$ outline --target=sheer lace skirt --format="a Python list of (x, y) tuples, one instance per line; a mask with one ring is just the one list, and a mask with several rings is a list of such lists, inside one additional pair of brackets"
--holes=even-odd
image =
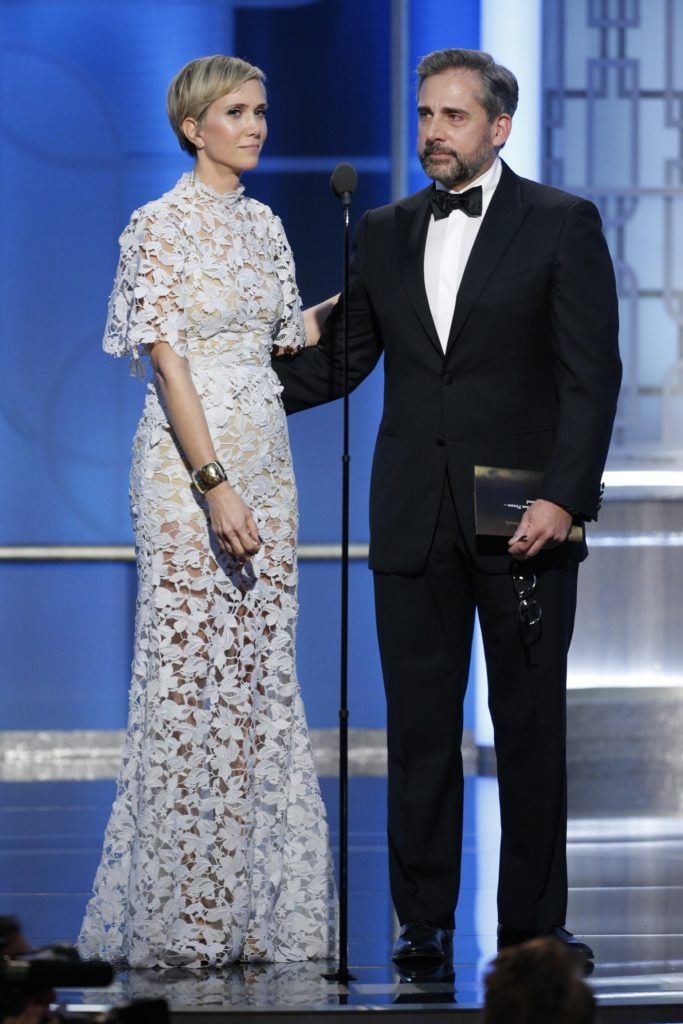
[(219, 418), (211, 417), (212, 403), (203, 398), (216, 448), (231, 480), (254, 512), (263, 543), (259, 554), (243, 566), (221, 554), (211, 536), (204, 502), (189, 486), (188, 472), (152, 390), (136, 436), (130, 489), (139, 569), (135, 646), (128, 726), (115, 803), (105, 836), (103, 855), (79, 939), (80, 954), (124, 961), (134, 966), (225, 964), (239, 960), (289, 961), (332, 956), (334, 896), (327, 829), (293, 660), (296, 619), (296, 498), (284, 418), (278, 397), (258, 389), (256, 395), (223, 404)]

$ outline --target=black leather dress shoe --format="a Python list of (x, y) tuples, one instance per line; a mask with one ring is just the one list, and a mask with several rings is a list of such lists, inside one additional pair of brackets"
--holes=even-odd
[(405, 923), (401, 928), (392, 950), (392, 960), (402, 963), (406, 961), (444, 961), (452, 955), (452, 930), (444, 929), (430, 923), (418, 921)]
[(543, 929), (534, 930), (528, 929), (519, 929), (502, 925), (498, 925), (498, 950), (503, 949), (507, 947), (517, 945), (535, 938), (546, 937), (552, 937), (563, 943), (573, 952), (587, 960), (594, 960), (594, 952), (587, 944), (579, 940), (563, 926), (559, 926)]

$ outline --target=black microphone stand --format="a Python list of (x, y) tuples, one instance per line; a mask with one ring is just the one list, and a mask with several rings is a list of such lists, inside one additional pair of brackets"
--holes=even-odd
[(351, 196), (357, 185), (357, 174), (352, 165), (343, 163), (335, 168), (330, 183), (333, 192), (341, 199), (343, 219), (343, 260), (344, 266), (343, 289), (342, 382), (343, 421), (341, 548), (341, 630), (339, 739), (339, 962), (337, 970), (323, 975), (325, 979), (343, 984), (356, 977), (349, 972), (348, 961), (348, 723), (349, 719), (348, 700), (349, 515), (350, 454), (349, 447), (348, 341), (349, 327), (349, 233)]

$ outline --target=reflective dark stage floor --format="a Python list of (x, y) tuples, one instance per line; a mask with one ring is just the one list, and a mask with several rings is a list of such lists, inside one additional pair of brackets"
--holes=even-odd
[[(455, 940), (453, 972), (442, 968), (433, 978), (401, 978), (388, 962), (395, 924), (388, 893), (384, 824), (386, 781), (383, 777), (356, 777), (350, 782), (350, 852), (349, 959), (355, 978), (344, 987), (322, 980), (322, 963), (237, 966), (224, 972), (197, 971), (134, 972), (119, 976), (111, 989), (61, 992), (60, 996), (80, 1012), (138, 997), (166, 997), (176, 1020), (261, 1020), (287, 1015), (302, 1022), (324, 1013), (329, 1021), (369, 1010), (397, 1013), (402, 1019), (477, 1018), (483, 973), (495, 951), (495, 895), (498, 843), (496, 780), (469, 776), (467, 784), (463, 880)], [(596, 967), (590, 980), (600, 1003), (600, 1020), (683, 1022), (683, 815), (648, 817), (611, 817), (602, 807), (602, 817), (571, 817), (569, 855), (571, 893), (568, 926), (587, 939), (596, 951)], [(99, 855), (99, 846), (113, 795), (113, 782), (106, 781), (0, 782), (0, 913), (17, 913), (34, 945), (74, 940)], [(324, 779), (322, 784), (332, 823), (336, 821), (337, 779)]]

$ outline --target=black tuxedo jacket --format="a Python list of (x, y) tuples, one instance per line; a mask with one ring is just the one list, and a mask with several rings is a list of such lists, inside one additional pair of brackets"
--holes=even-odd
[[(471, 553), (489, 571), (506, 571), (509, 561), (505, 544), (487, 549), (474, 537), (473, 468), (475, 464), (543, 470), (542, 497), (568, 507), (585, 520), (597, 517), (601, 478), (609, 444), (621, 374), (617, 340), (618, 322), (614, 276), (597, 209), (588, 201), (521, 178), (504, 165), (502, 176), (482, 223), (461, 282), (445, 355), (431, 317), (424, 284), (424, 248), (430, 216), (430, 187), (391, 205), (366, 212), (358, 225), (351, 267), (349, 302), (349, 388), (361, 382), (384, 353), (384, 407), (374, 455), (370, 505), (370, 567), (379, 572), (419, 573), (427, 558), (448, 470), (461, 527)], [(339, 303), (329, 319), (317, 346), (273, 363), (283, 383), (285, 409), (291, 413), (341, 396), (341, 332), (343, 312)], [(540, 556), (553, 561), (585, 558), (585, 545), (573, 541)]]

